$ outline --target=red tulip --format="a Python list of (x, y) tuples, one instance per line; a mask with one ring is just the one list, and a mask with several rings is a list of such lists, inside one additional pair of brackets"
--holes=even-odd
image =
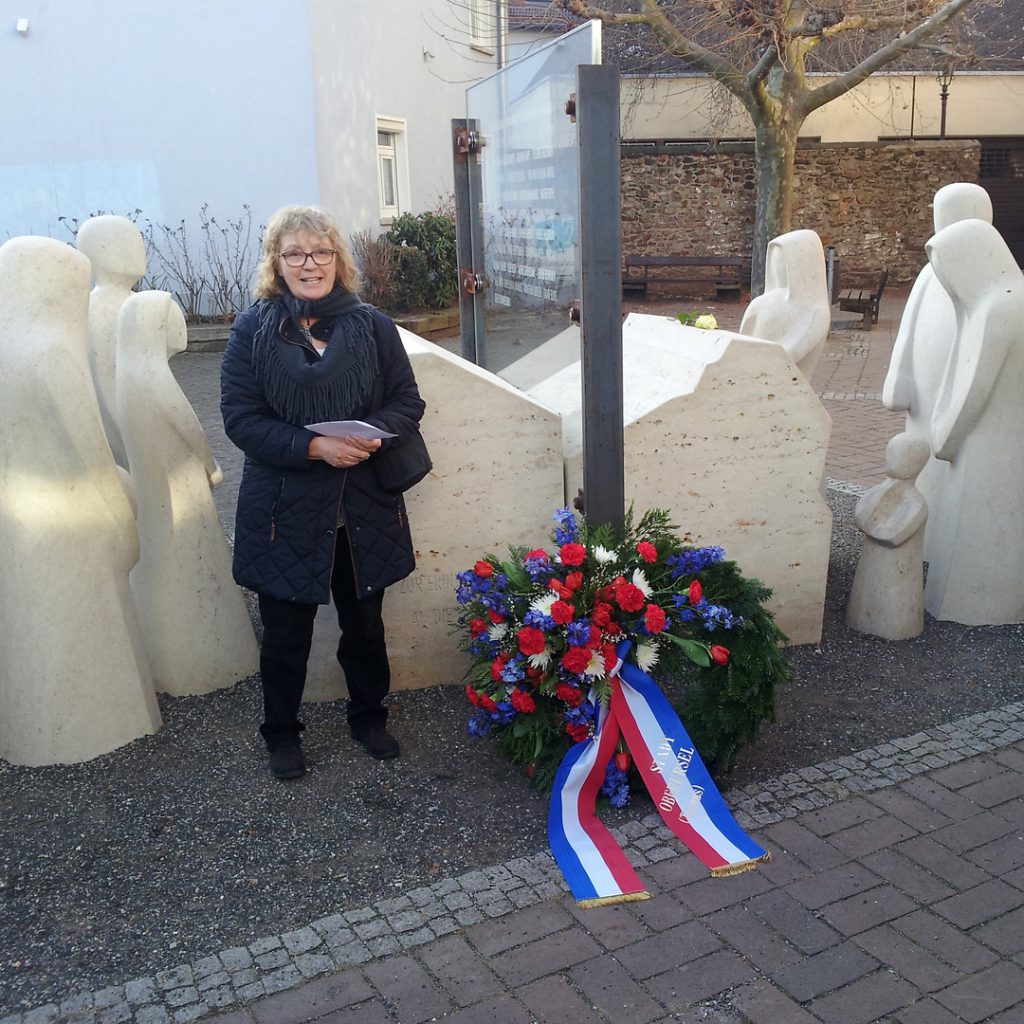
[(711, 658), (716, 664), (723, 665), (729, 661), (730, 656), (730, 652), (726, 647), (719, 645), (712, 645), (709, 652)]
[(696, 605), (700, 603), (703, 593), (700, 581), (695, 579), (691, 583), (688, 593), (688, 600), (691, 605)]
[(614, 763), (619, 770), (625, 772), (629, 770), (631, 763), (631, 757), (628, 751), (618, 751), (614, 757)]

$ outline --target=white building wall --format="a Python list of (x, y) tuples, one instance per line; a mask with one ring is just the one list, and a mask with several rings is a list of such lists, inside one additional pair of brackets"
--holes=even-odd
[[(139, 209), (143, 220), (175, 225), (182, 219), (193, 224), (203, 202), (217, 219), (239, 216), (243, 204), (250, 204), (258, 221), (284, 202), (315, 201), (318, 195), (307, 0), (28, 0), (8, 6), (0, 31), (0, 201), (0, 239), (30, 232), (70, 240), (58, 217), (83, 219), (96, 210), (123, 214)], [(29, 20), (27, 34), (16, 32), (16, 17)]]

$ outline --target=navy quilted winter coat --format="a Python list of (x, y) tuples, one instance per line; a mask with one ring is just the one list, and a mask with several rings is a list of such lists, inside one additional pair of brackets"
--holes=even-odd
[[(259, 323), (257, 303), (237, 316), (221, 366), (221, 409), (228, 438), (246, 454), (235, 522), (234, 577), (240, 585), (276, 598), (306, 603), (328, 603), (340, 505), (343, 512), (350, 552), (337, 551), (337, 557), (352, 557), (359, 595), (369, 595), (409, 575), (416, 565), (403, 497), (388, 493), (377, 485), (371, 459), (345, 471), (306, 457), (313, 432), (280, 419), (268, 406), (251, 360), (253, 337)], [(378, 310), (372, 310), (379, 369), (378, 404), (355, 416), (400, 436), (409, 432), (421, 418), (424, 408), (409, 361), (394, 323)], [(320, 358), (286, 318), (281, 331), (290, 340), (309, 348), (310, 361)]]

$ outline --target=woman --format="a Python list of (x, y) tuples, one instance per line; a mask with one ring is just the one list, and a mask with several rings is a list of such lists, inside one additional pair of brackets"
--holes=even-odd
[[(372, 460), (382, 445), (396, 444), (415, 429), (425, 407), (394, 323), (355, 294), (359, 276), (334, 219), (318, 208), (291, 206), (275, 212), (267, 226), (255, 294), (258, 301), (236, 318), (223, 360), (221, 407), (227, 435), (246, 455), (237, 508), (233, 570), (236, 582), (257, 592), (264, 631), (260, 659), (265, 718), (260, 729), (269, 750), (271, 772), (281, 780), (305, 774), (298, 717), (317, 607), (333, 596), (342, 633), (337, 653), (349, 690), (347, 714), (351, 734), (377, 760), (398, 756), (400, 746), (386, 728), (390, 675), (382, 616), (383, 590), (414, 570), (414, 554), (403, 499), (377, 486)], [(304, 424), (359, 419), (398, 437), (381, 440), (317, 435)]]

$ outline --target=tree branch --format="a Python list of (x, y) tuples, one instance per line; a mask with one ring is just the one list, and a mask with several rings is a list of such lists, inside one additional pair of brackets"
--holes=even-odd
[[(901, 35), (867, 57), (852, 69), (838, 75), (828, 83), (807, 93), (800, 104), (799, 115), (805, 117), (813, 111), (850, 91), (877, 71), (903, 54), (917, 48), (920, 43), (937, 33), (963, 9), (975, 0), (950, 0), (941, 9), (911, 30)], [(848, 18), (827, 31), (830, 36), (841, 30), (877, 27), (877, 22), (867, 25), (853, 23), (864, 19)]]

